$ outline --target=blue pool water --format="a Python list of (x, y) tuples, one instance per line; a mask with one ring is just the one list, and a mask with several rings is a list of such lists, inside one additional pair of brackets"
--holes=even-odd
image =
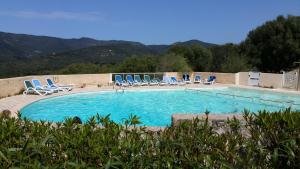
[(50, 98), (35, 102), (25, 107), (21, 111), (22, 116), (36, 121), (41, 120), (59, 122), (69, 117), (79, 116), (83, 121), (87, 121), (92, 116), (98, 114), (104, 116), (110, 114), (110, 118), (114, 121), (122, 124), (131, 114), (139, 116), (144, 126), (166, 126), (171, 124), (171, 115), (178, 113), (202, 113), (207, 110), (215, 114), (226, 114), (241, 113), (245, 109), (255, 112), (263, 109), (271, 111), (275, 111), (290, 107), (294, 110), (300, 110), (300, 96), (296, 95), (254, 90), (235, 88), (219, 88), (217, 89), (209, 89), (191, 90), (187, 89), (175, 90), (155, 90), (133, 91), (126, 91), (123, 93), (111, 91), (107, 92), (83, 93)]

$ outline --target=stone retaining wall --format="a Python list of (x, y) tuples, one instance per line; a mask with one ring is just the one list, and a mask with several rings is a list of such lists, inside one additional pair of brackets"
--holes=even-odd
[[(106, 74), (85, 74), (63, 75), (49, 75), (35, 76), (15, 77), (17, 78), (0, 79), (0, 98), (15, 95), (21, 93), (24, 89), (23, 81), (26, 80), (38, 79), (44, 84), (46, 85), (45, 78), (52, 78), (56, 83), (67, 84), (73, 84), (79, 87), (83, 85), (100, 85), (104, 86), (112, 83), (112, 76), (111, 72)], [(223, 73), (201, 72), (190, 72), (190, 79), (193, 81), (195, 75), (199, 73), (202, 79), (206, 79), (213, 74), (217, 77), (216, 82), (223, 84), (229, 84), (248, 85), (248, 72), (230, 73)], [(282, 88), (282, 74), (278, 74), (262, 73), (260, 83), (261, 86), (265, 87)], [(178, 72), (165, 72), (164, 75), (171, 76), (175, 76), (179, 79), (182, 79), (182, 74), (184, 73)]]
[(172, 121), (171, 125), (173, 126), (177, 126), (181, 123), (189, 121), (195, 120), (196, 118), (200, 120), (205, 120), (207, 117), (209, 123), (215, 126), (223, 125), (228, 119), (237, 118), (235, 119), (243, 120), (243, 118), (242, 114), (225, 114), (227, 115), (209, 114), (208, 116), (205, 114), (173, 114), (171, 117), (171, 121)]
[(77, 75), (51, 75), (33, 76), (29, 76), (12, 78), (4, 79), (0, 79), (0, 98), (1, 98), (18, 94), (22, 93), (24, 90), (24, 80), (29, 80), (36, 79), (40, 80), (43, 85), (46, 85), (46, 78), (50, 78), (54, 80), (56, 83), (67, 84), (73, 84), (78, 87), (79, 87), (85, 84), (86, 85), (108, 85), (111, 80), (111, 74), (79, 74)]
[[(283, 76), (283, 74), (265, 73), (261, 73), (260, 77), (259, 84), (261, 87), (276, 88), (282, 88)], [(242, 85), (248, 85), (248, 77), (249, 72), (239, 72), (238, 75), (238, 80), (237, 84)]]

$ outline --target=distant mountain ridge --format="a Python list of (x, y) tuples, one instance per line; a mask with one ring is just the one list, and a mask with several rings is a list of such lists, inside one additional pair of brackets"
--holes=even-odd
[(56, 53), (85, 48), (93, 46), (98, 46), (118, 44), (127, 43), (139, 45), (143, 45), (137, 42), (123, 41), (111, 40), (107, 41), (91, 39), (91, 38), (68, 39), (64, 39), (55, 37), (41, 36), (21, 34), (16, 34), (10, 33), (0, 32), (0, 61), (4, 56), (7, 60), (9, 56), (10, 57), (15, 59), (28, 58), (35, 56), (39, 56), (44, 55), (44, 56)]
[[(45, 56), (64, 52), (77, 50), (80, 49), (97, 46), (106, 46), (108, 49), (110, 45), (119, 46), (127, 46), (125, 45), (135, 46), (139, 48), (144, 48), (145, 54), (157, 54), (165, 52), (172, 45), (145, 45), (139, 42), (128, 41), (118, 40), (98, 40), (90, 38), (85, 37), (77, 39), (66, 39), (54, 37), (22, 34), (16, 34), (12, 33), (0, 32), (0, 61), (20, 59), (29, 58), (36, 56)], [(196, 40), (192, 40), (184, 42), (177, 42), (173, 44), (180, 45), (184, 45), (199, 44), (205, 47), (213, 46), (214, 44), (204, 42)], [(90, 49), (95, 49), (94, 47)]]
[(193, 40), (185, 42), (179, 42), (169, 45), (146, 45), (138, 42), (119, 40), (98, 40), (84, 37), (77, 39), (65, 39), (54, 37), (19, 34), (0, 32), (0, 77), (6, 77), (28, 75), (35, 74), (38, 72), (44, 74), (48, 74), (56, 70), (59, 70), (71, 64), (83, 63), (106, 64), (117, 64), (123, 61), (126, 57), (135, 56), (158, 56), (167, 52), (168, 49), (173, 45), (190, 45), (199, 44), (205, 47), (215, 45), (196, 40)]
[(204, 47), (209, 47), (216, 46), (216, 44), (204, 42), (199, 40), (193, 39), (191, 40), (190, 40), (182, 42), (177, 42), (171, 45), (182, 45), (186, 46), (195, 45), (199, 45), (199, 44), (203, 46)]

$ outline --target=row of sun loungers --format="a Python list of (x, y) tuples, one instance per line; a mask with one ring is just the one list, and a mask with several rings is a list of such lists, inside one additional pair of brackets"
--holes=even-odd
[[(189, 79), (189, 76), (183, 76), (183, 80), (177, 80), (177, 78), (176, 77), (172, 77), (164, 76), (162, 80), (158, 79), (160, 78), (155, 78), (151, 79), (149, 75), (144, 75), (144, 79), (141, 79), (140, 75), (134, 75), (134, 78), (132, 75), (128, 74), (127, 76), (126, 74), (126, 80), (123, 80), (121, 75), (115, 75), (115, 85), (127, 87), (128, 86), (149, 86), (147, 85), (153, 86), (158, 85), (162, 86), (167, 85), (183, 85), (187, 84), (194, 83), (213, 84), (215, 82), (216, 78), (215, 76), (209, 76), (209, 78), (205, 80), (202, 80), (200, 75), (196, 75), (193, 82)], [(52, 79), (47, 78), (46, 81), (47, 85), (42, 85), (40, 81), (36, 79), (32, 79), (32, 81), (28, 80), (24, 81), (25, 90), (22, 94), (29, 94), (48, 95), (54, 93), (56, 93), (62, 91), (70, 91), (74, 88), (73, 87), (72, 85), (65, 85), (55, 84), (52, 80)]]
[(55, 84), (52, 80), (47, 78), (46, 81), (47, 85), (42, 85), (40, 81), (36, 79), (32, 79), (32, 81), (28, 80), (26, 80), (24, 81), (25, 91), (24, 90), (23, 94), (33, 94), (44, 95), (48, 95), (54, 93), (56, 93), (60, 91), (70, 91), (73, 89), (72, 85), (65, 85)]
[(208, 79), (202, 80), (200, 75), (196, 75), (193, 82), (190, 80), (189, 76), (183, 76), (183, 80), (177, 80), (177, 78), (175, 77), (170, 77), (164, 76), (162, 80), (158, 79), (160, 78), (155, 78), (151, 79), (149, 75), (144, 75), (143, 81), (140, 75), (134, 75), (134, 78), (132, 75), (128, 74), (127, 76), (126, 74), (126, 80), (121, 77), (123, 76), (119, 75), (115, 75), (115, 85), (120, 86), (126, 87), (129, 86), (149, 86), (147, 85), (153, 86), (158, 85), (162, 86), (167, 85), (182, 85), (194, 83), (196, 84), (197, 83), (209, 84), (210, 85), (215, 83), (216, 77), (214, 76), (209, 76)]

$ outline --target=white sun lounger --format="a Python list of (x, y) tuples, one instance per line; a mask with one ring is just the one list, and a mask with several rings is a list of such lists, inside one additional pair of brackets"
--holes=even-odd
[(25, 91), (22, 93), (26, 95), (31, 94), (37, 94), (43, 96), (48, 95), (53, 93), (53, 91), (49, 90), (39, 89), (41, 88), (35, 88), (32, 83), (28, 80), (26, 80), (24, 81)]
[(149, 75), (144, 75), (144, 81), (148, 83), (150, 86), (159, 85), (159, 82), (156, 80), (155, 79), (151, 80)]
[(144, 86), (148, 85), (148, 83), (144, 81), (143, 82), (140, 76), (141, 75), (134, 75), (134, 81), (138, 83), (142, 86)]
[(185, 85), (186, 83), (180, 80), (177, 80), (176, 77), (171, 77), (171, 81), (176, 84), (179, 85)]
[(46, 90), (44, 91), (48, 90), (53, 92), (56, 93), (59, 91), (58, 88), (54, 87), (48, 87), (47, 85), (45, 86), (42, 85), (40, 81), (36, 79), (32, 79), (32, 83), (35, 88), (37, 89)]
[(121, 75), (115, 75), (115, 85), (119, 86), (128, 87), (129, 85), (126, 81), (122, 79)]
[(207, 78), (204, 82), (204, 84), (209, 85), (210, 85), (214, 84), (216, 80), (216, 76), (209, 76), (208, 79)]
[(46, 77), (46, 81), (49, 87), (59, 89), (57, 90), (64, 91), (62, 90), (71, 91), (73, 89), (72, 85), (66, 85), (56, 84), (51, 80), (53, 79), (47, 78)]
[(200, 75), (195, 75), (194, 79), (194, 83), (202, 83), (202, 80)]

